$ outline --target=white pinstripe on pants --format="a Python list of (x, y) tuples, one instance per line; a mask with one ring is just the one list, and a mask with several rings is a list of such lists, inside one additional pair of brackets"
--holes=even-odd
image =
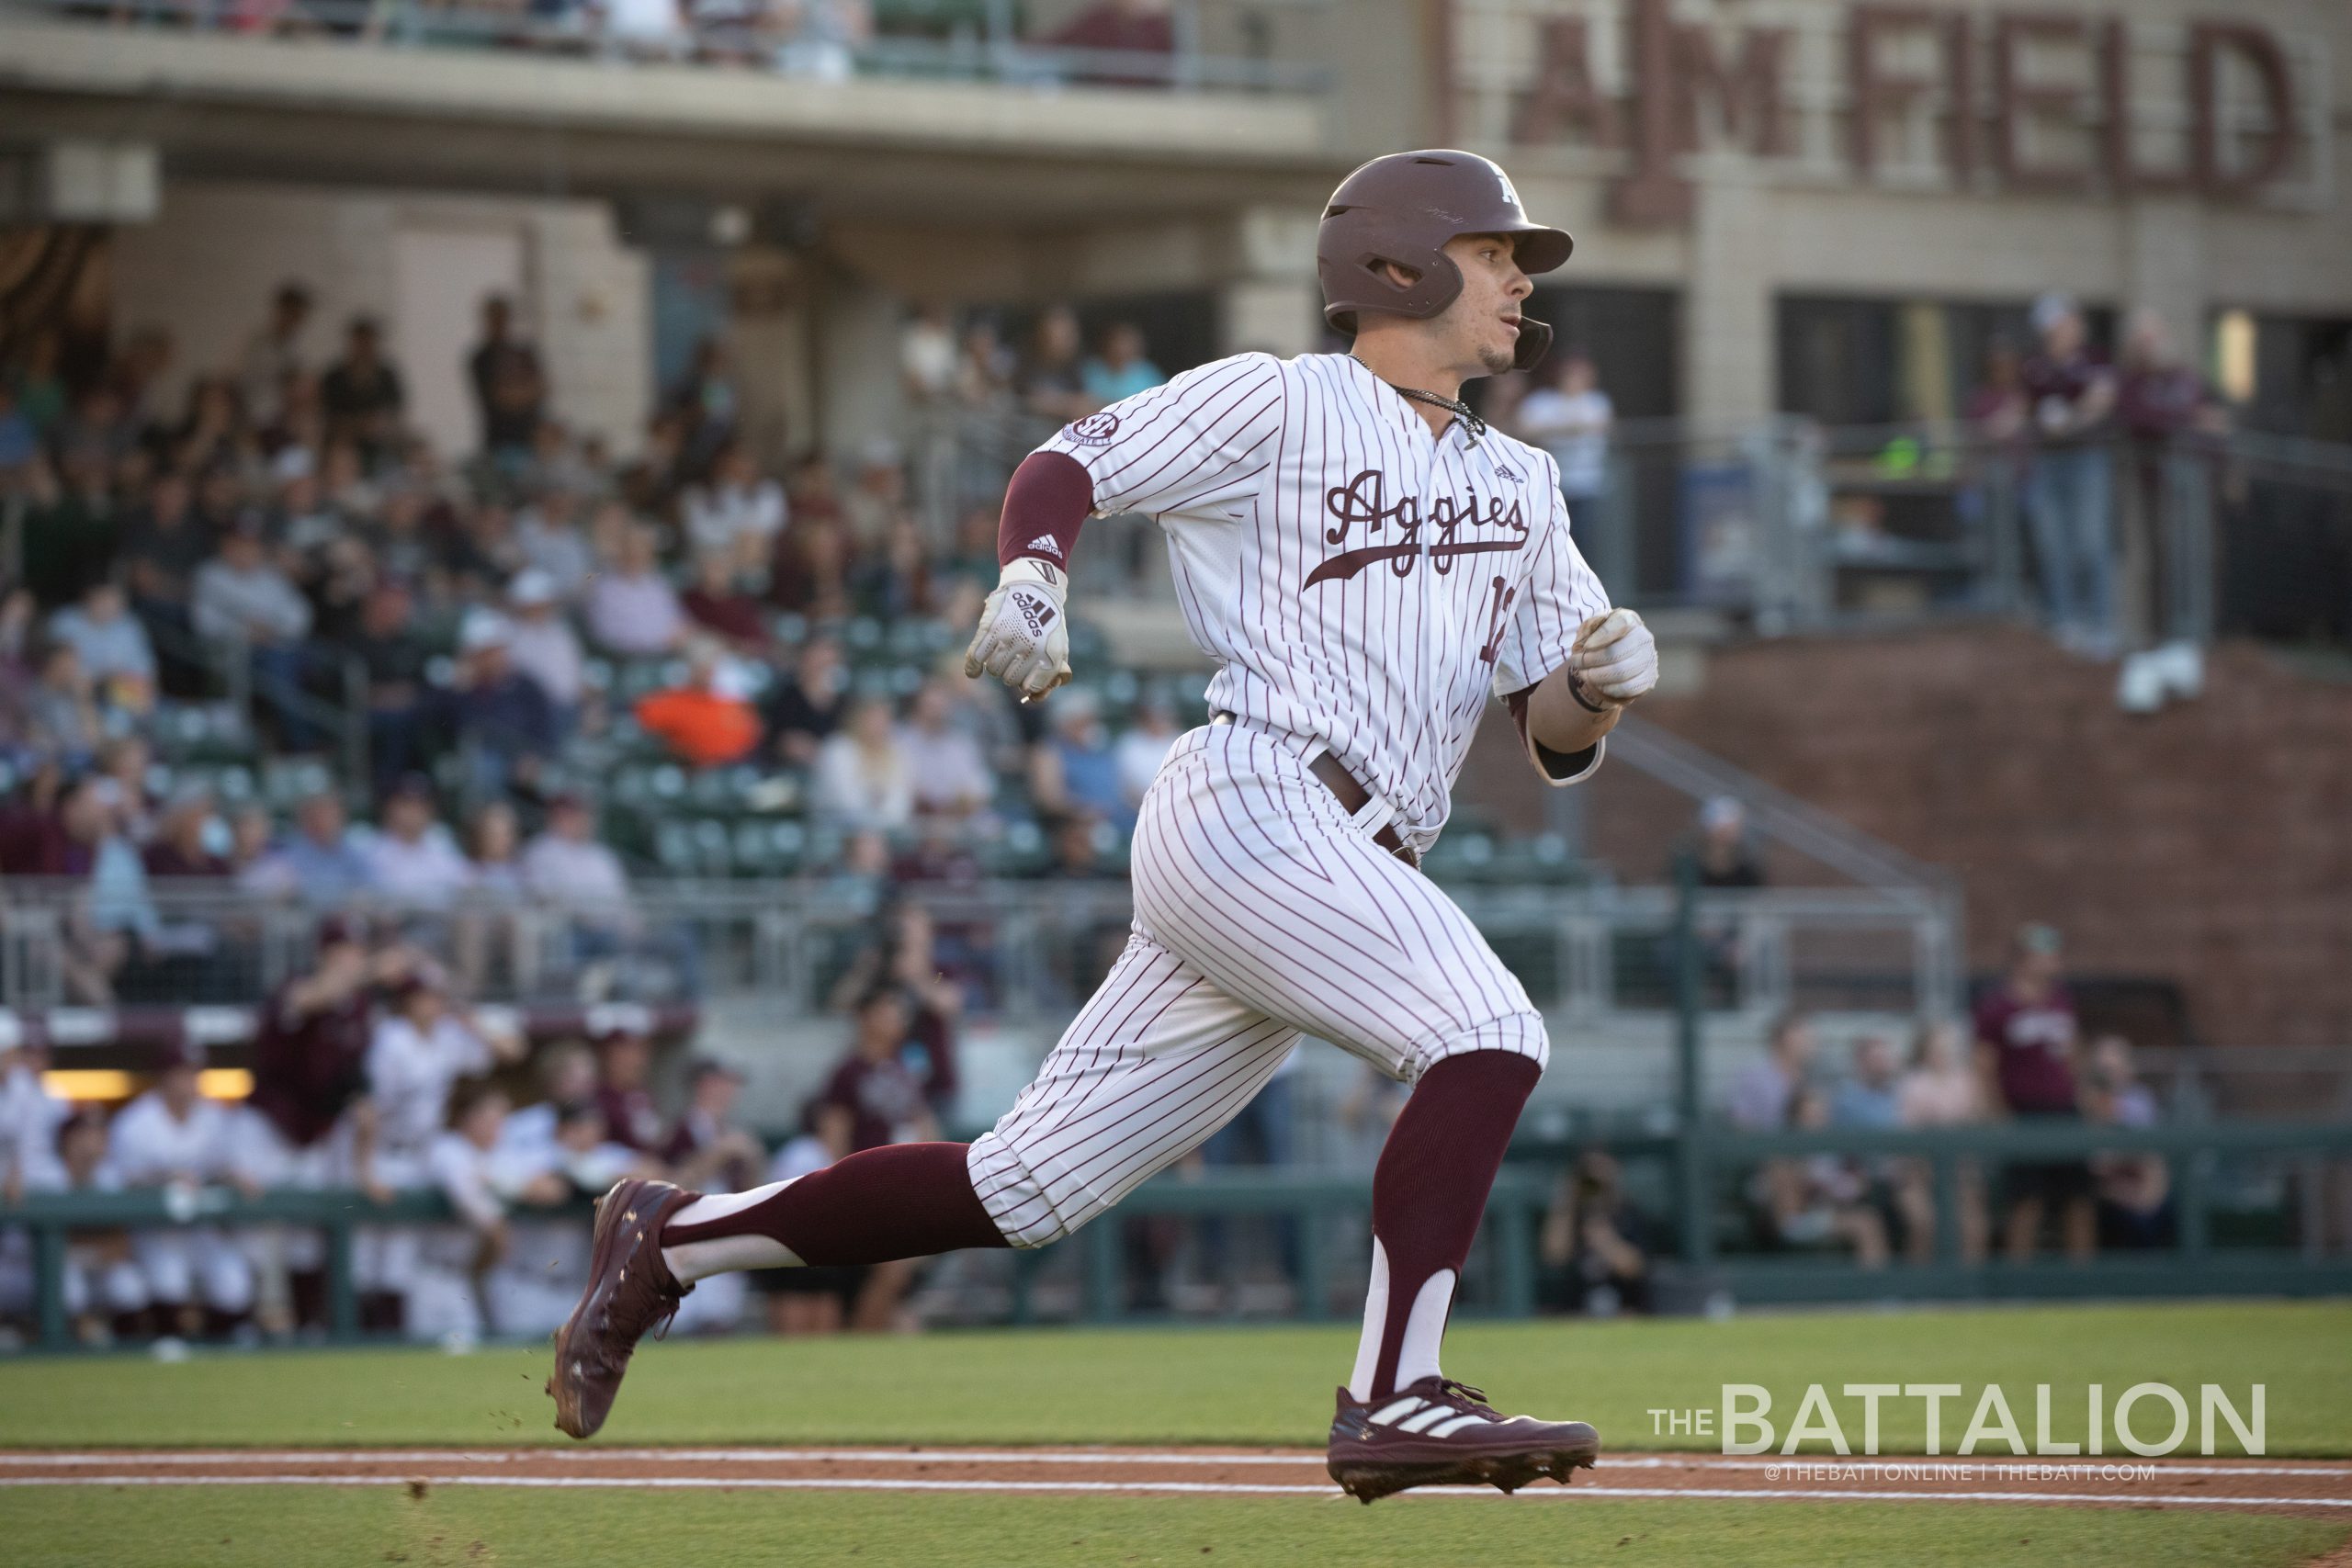
[(967, 1166), (983, 1205), (1015, 1246), (1037, 1247), (1069, 1235), (1212, 1134), (1248, 1103), (1305, 1032), (1329, 1040), (1407, 1082), (1444, 1056), (1492, 1048), (1547, 1060), (1545, 1028), (1525, 993), (1462, 911), (1428, 879), (1371, 841), (1378, 824), (1352, 821), (1309, 768), (1306, 742), (1247, 727), (1215, 725), (1182, 737), (1142, 804), (1133, 845), (1134, 931), (1125, 953), (1011, 1111), (972, 1145)]

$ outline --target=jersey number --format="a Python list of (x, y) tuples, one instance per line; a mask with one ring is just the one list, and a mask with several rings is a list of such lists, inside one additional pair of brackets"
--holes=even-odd
[(1498, 575), (1492, 580), (1493, 605), (1488, 637), (1479, 654), (1480, 660), (1491, 665), (1497, 661), (1506, 617), (1516, 596), (1517, 588), (1509, 586), (1505, 578)]

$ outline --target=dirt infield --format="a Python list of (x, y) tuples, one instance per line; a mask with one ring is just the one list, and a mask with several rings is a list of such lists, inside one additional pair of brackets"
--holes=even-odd
[[(354, 1485), (650, 1488), (1289, 1496), (1340, 1500), (1317, 1451), (1261, 1450), (763, 1448), (633, 1449), (592, 1447), (479, 1450), (111, 1450), (0, 1451), (0, 1486)], [(1600, 1469), (1571, 1489), (1542, 1484), (1517, 1495), (1526, 1500), (1594, 1496), (1721, 1501), (1939, 1501), (2132, 1507), (2222, 1507), (2352, 1518), (2352, 1462), (2253, 1460), (1783, 1458), (1605, 1453)], [(1439, 1488), (1405, 1495), (1501, 1496), (1488, 1488)]]

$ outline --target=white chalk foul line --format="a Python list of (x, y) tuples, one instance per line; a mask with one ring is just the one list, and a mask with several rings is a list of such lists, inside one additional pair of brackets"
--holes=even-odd
[[(478, 1450), (168, 1450), (0, 1451), (0, 1470), (121, 1462), (181, 1467), (301, 1464), (431, 1463), (503, 1464), (523, 1462), (782, 1463), (829, 1462), (891, 1464), (1007, 1463), (1048, 1465), (1238, 1466), (1320, 1466), (1321, 1451), (1264, 1452), (906, 1449), (705, 1449), (548, 1447)], [(1600, 1463), (1611, 1469), (1686, 1469), (1762, 1470), (1796, 1462), (1816, 1470), (1839, 1463), (1829, 1456), (1768, 1459), (1702, 1453), (1603, 1455)], [(2352, 1481), (2352, 1466), (2201, 1464), (2109, 1456), (2104, 1462), (2152, 1468), (2163, 1475), (2317, 1477)], [(1891, 1455), (1853, 1461), (1963, 1478), (1986, 1466), (2036, 1462), (2014, 1456), (1992, 1455), (1962, 1461)], [(2067, 1464), (2096, 1462), (2075, 1458)]]
[[(1341, 1496), (1329, 1485), (1154, 1482), (939, 1480), (916, 1478), (540, 1477), (484, 1473), (428, 1478), (431, 1484), (552, 1489), (824, 1490), (929, 1493), (1073, 1494)], [(1582, 1496), (1636, 1500), (1986, 1502), (2108, 1506), (2158, 1504), (2198, 1506), (2352, 1508), (2352, 1499), (2328, 1499), (2163, 1495), (1889, 1491), (1834, 1488), (1615, 1487), (1595, 1486), (1532, 1489), (1506, 1496), (1486, 1487), (1432, 1487), (1402, 1494), (1405, 1497), (1443, 1495), (1530, 1501)], [(402, 1477), (368, 1475), (223, 1475), (172, 1476), (120, 1475), (0, 1477), (0, 1487), (63, 1486), (171, 1487), (289, 1485), (390, 1486), (403, 1484)]]

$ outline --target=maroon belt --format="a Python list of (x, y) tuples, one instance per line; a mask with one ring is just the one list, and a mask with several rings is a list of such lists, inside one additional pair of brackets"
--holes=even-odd
[[(1371, 792), (1327, 750), (1317, 753), (1308, 766), (1312, 773), (1324, 784), (1351, 818), (1372, 799)], [(1392, 823), (1382, 827), (1371, 841), (1417, 869), (1419, 858), (1404, 842)], [(1237, 716), (1227, 710), (1215, 710), (1210, 716), (1212, 724), (1233, 724)]]

